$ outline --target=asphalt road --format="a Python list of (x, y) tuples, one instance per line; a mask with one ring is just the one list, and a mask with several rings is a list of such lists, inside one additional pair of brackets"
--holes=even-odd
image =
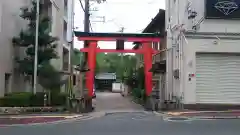
[(18, 134), (23, 135), (124, 135), (185, 135), (240, 135), (240, 120), (204, 120), (182, 121), (167, 121), (162, 118), (164, 117), (157, 116), (151, 113), (132, 112), (130, 113), (117, 113), (109, 114), (105, 116), (88, 120), (82, 120), (73, 121), (66, 123), (53, 124), (45, 125), (25, 126), (17, 127), (0, 127), (0, 133), (3, 135), (14, 135)]
[(129, 97), (122, 97), (120, 93), (102, 92), (97, 92), (96, 95), (96, 99), (93, 100), (93, 103), (96, 108), (94, 109), (97, 111), (115, 110), (143, 110), (142, 106), (139, 105), (132, 102)]

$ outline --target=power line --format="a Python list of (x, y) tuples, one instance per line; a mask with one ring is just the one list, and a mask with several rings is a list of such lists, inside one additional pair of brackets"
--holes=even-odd
[(84, 12), (85, 12), (85, 9), (81, 0), (79, 0), (80, 2), (81, 7)]
[[(80, 2), (81, 7), (85, 14), (85, 9), (81, 0), (79, 0)], [(89, 25), (92, 32), (93, 30), (92, 25), (90, 21), (89, 20)]]

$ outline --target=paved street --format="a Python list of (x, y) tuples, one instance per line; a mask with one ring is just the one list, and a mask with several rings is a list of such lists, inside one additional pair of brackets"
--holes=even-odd
[[(240, 126), (240, 119), (204, 120), (191, 119), (181, 120), (172, 119), (166, 115), (155, 114), (151, 112), (147, 112), (143, 111), (142, 107), (131, 102), (131, 100), (125, 97), (123, 97), (118, 93), (97, 93), (96, 106), (96, 111), (92, 114), (96, 115), (100, 112), (108, 112), (114, 110), (119, 110), (114, 113), (108, 113), (104, 116), (105, 115), (99, 115), (99, 117), (94, 117), (90, 119), (74, 119), (60, 123), (35, 125), (13, 126), (0, 127), (0, 133), (6, 135), (14, 135), (19, 134), (30, 135), (34, 134), (35, 135), (87, 135), (140, 135), (207, 135), (239, 135), (240, 131), (239, 124)], [(135, 110), (137, 112), (132, 112), (128, 110)], [(121, 110), (127, 110), (125, 113), (125, 111), (121, 112)]]
[(96, 98), (93, 103), (96, 108), (96, 111), (100, 111), (117, 110), (143, 110), (142, 106), (139, 105), (132, 102), (129, 97), (122, 97), (120, 93), (102, 92), (97, 92), (96, 94)]
[(90, 120), (78, 121), (74, 121), (66, 123), (47, 125), (24, 126), (20, 127), (1, 127), (0, 130), (1, 134), (8, 135), (14, 135), (19, 134), (30, 135), (34, 134), (35, 135), (77, 135), (122, 135), (166, 135), (210, 135), (239, 135), (240, 131), (239, 124), (240, 126), (240, 120), (207, 120), (183, 121), (175, 122), (162, 120), (164, 119), (151, 113), (146, 114), (144, 113), (131, 112), (133, 113), (118, 113), (105, 116), (99, 118), (95, 118)]

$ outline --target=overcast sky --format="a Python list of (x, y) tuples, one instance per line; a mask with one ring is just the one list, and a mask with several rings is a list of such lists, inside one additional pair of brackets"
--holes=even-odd
[[(131, 33), (141, 33), (144, 28), (148, 25), (158, 12), (159, 9), (165, 9), (165, 0), (107, 0), (107, 2), (100, 4), (95, 3), (91, 3), (91, 9), (94, 8), (99, 10), (97, 11), (92, 11), (91, 14), (91, 21), (92, 31), (95, 32), (117, 32), (122, 28), (120, 27), (124, 27), (124, 32)], [(80, 31), (84, 31), (83, 30), (84, 24), (83, 26), (84, 13), (81, 7), (79, 0), (75, 0), (75, 18), (74, 22), (75, 28)], [(104, 48), (113, 49), (115, 48), (115, 43), (109, 42), (100, 42), (99, 44), (100, 48)], [(83, 47), (83, 43), (78, 41), (75, 39), (74, 43), (74, 47), (77, 48), (81, 48)], [(124, 48), (132, 48), (132, 43), (127, 43)], [(105, 22), (95, 22), (98, 21), (102, 21), (101, 16), (105, 16)], [(82, 0), (82, 1), (84, 5), (84, 0)]]

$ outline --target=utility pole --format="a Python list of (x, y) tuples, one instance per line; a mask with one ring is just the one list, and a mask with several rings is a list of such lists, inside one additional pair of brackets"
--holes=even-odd
[[(85, 0), (84, 13), (84, 32), (90, 32), (90, 0)], [(85, 91), (85, 87), (83, 87), (82, 81), (83, 83), (82, 73), (80, 73), (81, 75), (81, 82), (82, 86), (81, 91), (81, 95), (84, 99), (84, 104), (81, 104), (85, 107), (83, 107), (87, 112), (91, 111), (92, 107), (92, 99), (87, 98), (86, 100), (85, 98), (86, 96), (84, 95), (86, 94)], [(88, 55), (87, 53), (84, 53), (84, 62), (82, 66), (84, 68), (86, 68)], [(87, 47), (88, 47), (88, 41), (84, 41), (84, 48)]]
[(39, 27), (39, 22), (40, 6), (40, 0), (36, 0), (36, 23), (35, 38), (35, 48), (34, 63), (34, 79), (33, 77), (34, 81), (33, 88), (33, 93), (36, 94), (37, 84), (37, 78), (38, 62), (38, 43)]
[[(89, 3), (90, 5), (90, 0), (85, 0), (84, 13), (84, 32), (89, 32), (90, 30), (90, 7)], [(84, 62), (82, 66), (85, 67), (86, 67), (87, 61), (87, 53), (84, 53)], [(84, 48), (87, 47), (88, 47), (88, 41), (84, 41)]]
[[(122, 69), (124, 67), (123, 64), (123, 53), (121, 53), (121, 61)], [(123, 33), (125, 29), (126, 28), (122, 27), (121, 28), (119, 32)]]
[[(84, 100), (84, 104), (82, 104), (86, 110), (87, 111), (93, 110), (92, 109), (92, 99), (89, 98), (85, 99), (85, 95), (84, 89), (86, 89), (83, 86), (83, 73), (80, 72), (80, 81), (79, 79), (80, 84), (81, 98), (83, 98)], [(84, 32), (90, 32), (90, 0), (85, 0), (84, 11)], [(81, 69), (84, 70), (87, 66), (86, 67), (87, 63), (88, 55), (89, 54), (85, 53), (84, 54), (83, 64), (81, 65)], [(89, 43), (88, 41), (84, 41), (84, 48), (87, 47), (88, 47)], [(100, 4), (102, 1), (104, 2), (105, 0), (91, 0), (97, 2)], [(80, 2), (81, 4), (81, 0), (80, 0)]]
[[(90, 16), (90, 11), (89, 13), (90, 9), (88, 8), (90, 8), (89, 4), (90, 0), (85, 0), (85, 10), (84, 14), (85, 12), (84, 17), (84, 32), (89, 32), (90, 30), (89, 26), (90, 24), (90, 18), (89, 20)], [(87, 45), (86, 41), (84, 44), (84, 47), (88, 46)]]
[[(123, 64), (123, 53), (121, 53), (121, 66), (123, 73), (122, 74), (121, 83), (120, 87), (123, 92), (123, 79), (125, 71)], [(119, 32), (123, 33), (125, 29), (126, 28), (122, 27), (121, 28)]]
[(73, 0), (68, 0), (67, 5), (67, 34), (66, 38), (68, 43), (69, 49), (69, 61), (68, 70), (70, 74), (69, 76), (68, 93), (68, 97), (69, 99), (66, 101), (68, 101), (67, 103), (69, 108), (70, 99), (72, 96), (73, 92), (72, 94), (73, 88), (73, 65), (72, 61), (73, 45), (73, 26), (74, 20), (73, 22), (74, 16), (73, 17), (74, 13), (74, 5)]

